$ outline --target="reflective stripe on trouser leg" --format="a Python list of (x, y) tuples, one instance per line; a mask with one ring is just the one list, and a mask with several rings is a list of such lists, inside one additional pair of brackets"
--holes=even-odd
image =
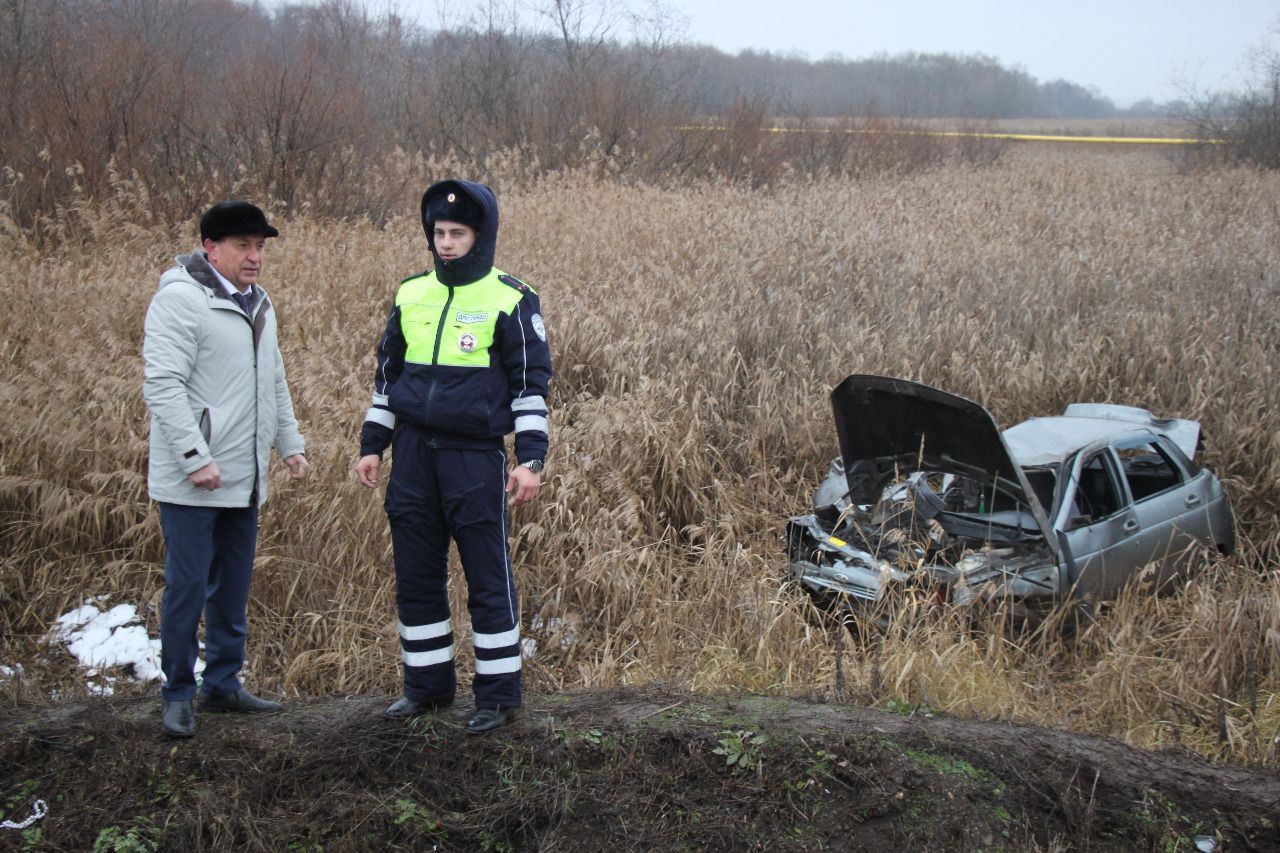
[(468, 586), (468, 605), (473, 631), (476, 671), (473, 689), (477, 708), (518, 707), (521, 703), (521, 668), (517, 593), (507, 545), (506, 454), (499, 450), (439, 450), (437, 454), (446, 515), (451, 533), (458, 547)]
[(447, 590), (448, 534), (438, 491), (433, 453), (415, 428), (403, 426), (395, 432), (393, 443), (393, 466), (385, 500), (394, 550), (400, 643), (404, 668), (404, 695), (419, 702), (451, 698), (456, 692), (453, 639)]

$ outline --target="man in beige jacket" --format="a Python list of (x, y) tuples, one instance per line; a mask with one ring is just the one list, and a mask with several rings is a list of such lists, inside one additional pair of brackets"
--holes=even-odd
[(227, 201), (210, 208), (201, 219), (202, 250), (181, 256), (163, 276), (145, 318), (143, 394), (151, 413), (148, 483), (150, 496), (158, 502), (167, 553), (161, 619), (161, 664), (164, 674), (162, 720), (167, 735), (190, 738), (195, 732), (197, 631), (202, 612), (205, 620), (205, 666), (200, 693), (200, 707), (210, 711), (267, 712), (280, 710), (280, 704), (258, 698), (243, 687), (237, 675), (245, 661), (246, 609), (256, 543), (258, 507), (267, 499), (269, 454), (274, 446), (294, 478), (304, 478), (308, 469), (277, 342), (275, 314), (270, 298), (257, 283), (266, 238), (279, 236), (260, 209), (245, 202)]

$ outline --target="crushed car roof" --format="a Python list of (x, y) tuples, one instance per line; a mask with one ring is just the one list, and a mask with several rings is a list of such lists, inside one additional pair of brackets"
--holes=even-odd
[(1015, 460), (1023, 467), (1037, 467), (1062, 463), (1068, 457), (1085, 446), (1104, 441), (1114, 441), (1132, 435), (1152, 432), (1169, 437), (1189, 459), (1194, 457), (1199, 437), (1199, 425), (1196, 421), (1172, 418), (1157, 418), (1146, 409), (1112, 404), (1078, 403), (1069, 405), (1061, 416), (1031, 418), (1004, 431), (1003, 438)]

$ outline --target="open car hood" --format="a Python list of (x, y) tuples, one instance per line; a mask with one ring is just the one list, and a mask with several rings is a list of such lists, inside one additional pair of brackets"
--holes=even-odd
[[(996, 489), (1029, 510), (1049, 547), (1057, 551), (1057, 543), (1047, 519), (1046, 509), (1039, 504), (1021, 468), (1015, 463), (991, 415), (979, 404), (919, 383), (889, 377), (853, 374), (841, 382), (831, 395), (841, 453), (853, 503), (870, 505), (878, 500), (884, 487), (896, 476), (915, 471), (933, 471), (963, 476)], [(990, 523), (1001, 523), (993, 516)]]

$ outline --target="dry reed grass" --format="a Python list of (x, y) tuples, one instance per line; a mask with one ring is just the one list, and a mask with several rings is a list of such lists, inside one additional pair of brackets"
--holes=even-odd
[[(1151, 152), (1020, 147), (988, 169), (954, 165), (900, 177), (784, 183), (756, 191), (715, 180), (655, 188), (582, 170), (497, 185), (505, 213), (498, 262), (541, 290), (556, 357), (552, 451), (543, 499), (515, 514), (512, 541), (524, 598), (525, 632), (540, 642), (525, 676), (532, 690), (663, 682), (704, 690), (835, 696), (861, 702), (925, 704), (948, 712), (1018, 719), (1107, 734), (1147, 747), (1180, 744), (1211, 757), (1276, 766), (1280, 720), (1280, 605), (1275, 569), (1280, 538), (1279, 302), (1280, 176), (1238, 170), (1181, 175)], [(1079, 400), (1135, 404), (1204, 422), (1207, 459), (1225, 478), (1241, 524), (1241, 555), (1202, 566), (1203, 576), (1166, 599), (1129, 594), (1071, 640), (1049, 630), (1015, 642), (996, 632), (972, 635), (955, 616), (907, 621), (875, 642), (852, 644), (834, 620), (816, 617), (806, 597), (783, 584), (782, 520), (805, 507), (836, 446), (826, 391), (851, 371), (918, 378), (985, 403), (1004, 425)], [(7, 308), (0, 322), (0, 400), (10, 414), (0, 427), (0, 662), (23, 661), (27, 674), (0, 687), (10, 702), (72, 688), (64, 660), (37, 658), (50, 620), (93, 593), (155, 605), (160, 591), (162, 550), (155, 512), (145, 498), (146, 412), (139, 393), (142, 314), (168, 257), (195, 244), (191, 227), (148, 223), (119, 199), (64, 210), (59, 242), (33, 245), (16, 229), (0, 230), (0, 275)], [(266, 281), (279, 307), (283, 347), (314, 473), (301, 487), (277, 472), (264, 522), (249, 621), (254, 686), (295, 694), (397, 692), (399, 679), (389, 541), (380, 500), (356, 485), (349, 471), (368, 394), (372, 349), (397, 281), (427, 263), (412, 202), (385, 227), (292, 216), (268, 252)]]

